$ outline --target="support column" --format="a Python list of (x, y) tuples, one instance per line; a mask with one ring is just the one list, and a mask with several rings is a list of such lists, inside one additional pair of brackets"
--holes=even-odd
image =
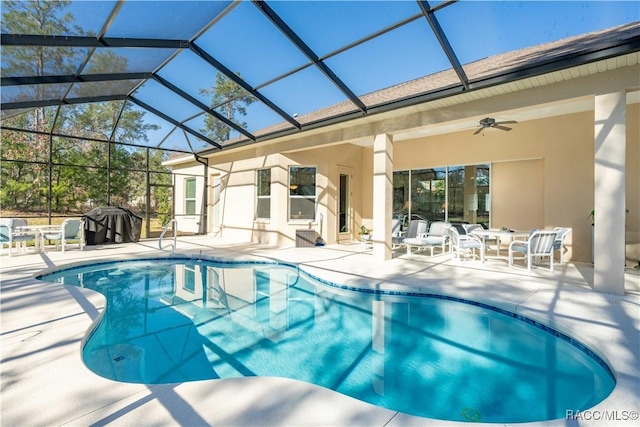
[(392, 259), (391, 242), (392, 198), (393, 182), (393, 148), (391, 135), (381, 134), (374, 137), (373, 160), (373, 255), (375, 259), (386, 261)]
[(594, 205), (594, 291), (624, 295), (625, 243), (625, 166), (626, 144), (626, 125), (625, 121), (626, 95), (625, 90), (595, 96)]

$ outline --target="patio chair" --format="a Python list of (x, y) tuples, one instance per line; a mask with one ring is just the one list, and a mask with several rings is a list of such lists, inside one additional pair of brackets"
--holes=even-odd
[(485, 253), (487, 249), (489, 249), (498, 251), (498, 249), (500, 242), (498, 238), (490, 238), (486, 237), (482, 238), (481, 236), (476, 234), (475, 232), (481, 230), (486, 230), (482, 224), (462, 224), (462, 228), (463, 227), (467, 235), (475, 235), (480, 238), (483, 242), (485, 246)]
[(0, 223), (0, 255), (4, 250), (4, 246), (7, 245), (9, 252), (10, 257), (11, 255), (11, 249), (12, 245), (11, 234), (11, 230), (9, 226), (5, 223)]
[(410, 221), (408, 225), (405, 233), (398, 236), (392, 236), (392, 247), (396, 248), (404, 244), (404, 240), (407, 238), (416, 238), (419, 234), (423, 234), (427, 232), (427, 221), (415, 219)]
[(16, 253), (20, 253), (20, 248), (22, 248), (23, 252), (26, 252), (27, 242), (30, 241), (36, 241), (37, 236), (33, 233), (17, 229), (17, 227), (26, 227), (28, 223), (27, 219), (3, 218), (0, 224), (2, 228), (0, 240), (3, 248), (5, 244), (8, 245), (9, 252), (9, 256), (12, 256), (13, 252), (13, 245), (15, 242)]
[(485, 247), (481, 239), (475, 235), (460, 234), (457, 227), (448, 227), (450, 239), (450, 250), (452, 255), (452, 259), (457, 259), (460, 263), (463, 257), (470, 254), (474, 258), (476, 249), (480, 251), (480, 259), (482, 263), (484, 263), (485, 251)]
[(570, 228), (559, 227), (555, 227), (553, 230), (557, 232), (556, 238), (553, 243), (553, 247), (554, 253), (559, 250), (559, 265), (563, 265), (564, 241), (567, 235), (571, 232)]
[(398, 219), (392, 219), (391, 222), (392, 249), (396, 249), (397, 244), (394, 242), (403, 236), (402, 227), (402, 220)]
[(412, 246), (416, 246), (418, 251), (425, 250), (428, 246), (431, 252), (429, 256), (433, 256), (434, 247), (440, 246), (442, 250), (442, 254), (444, 254), (449, 240), (449, 234), (448, 229), (451, 225), (449, 223), (442, 221), (435, 221), (430, 224), (428, 233), (418, 235), (414, 238), (405, 238), (403, 242), (407, 247), (407, 254), (410, 255)]
[(557, 235), (557, 231), (545, 230), (535, 230), (531, 232), (528, 241), (524, 241), (514, 240), (509, 246), (508, 262), (511, 268), (514, 264), (514, 256), (517, 252), (523, 254), (526, 261), (527, 272), (531, 270), (534, 260), (537, 258), (549, 257), (549, 270), (553, 272), (553, 259), (554, 249), (553, 245)]
[(67, 219), (62, 222), (59, 231), (47, 231), (42, 233), (42, 250), (45, 251), (45, 240), (55, 241), (56, 249), (57, 251), (60, 246), (63, 254), (64, 252), (69, 240), (77, 240), (80, 250), (83, 250), (84, 246), (84, 221), (73, 219)]

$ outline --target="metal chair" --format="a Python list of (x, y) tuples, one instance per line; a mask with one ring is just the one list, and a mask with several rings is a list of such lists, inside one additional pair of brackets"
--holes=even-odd
[(63, 221), (58, 231), (46, 231), (41, 234), (42, 240), (42, 250), (45, 251), (45, 241), (47, 240), (54, 241), (56, 246), (56, 251), (60, 245), (63, 253), (64, 253), (68, 240), (78, 240), (78, 244), (81, 251), (84, 247), (84, 220), (68, 219)]
[(7, 245), (8, 247), (10, 257), (11, 255), (12, 242), (11, 237), (11, 231), (10, 227), (6, 224), (0, 224), (0, 255), (4, 250), (4, 246)]
[(409, 223), (405, 234), (403, 234), (396, 236), (392, 236), (392, 247), (398, 247), (405, 244), (404, 240), (408, 238), (414, 238), (421, 234), (427, 233), (427, 220), (411, 220)]
[(26, 252), (27, 242), (32, 241), (36, 242), (37, 237), (36, 234), (18, 229), (18, 227), (24, 227), (28, 226), (28, 221), (25, 219), (9, 218), (3, 218), (0, 224), (0, 241), (2, 245), (0, 249), (4, 249), (4, 245), (8, 245), (9, 252), (9, 256), (13, 256), (13, 245), (15, 242), (16, 253), (19, 253), (21, 247), (25, 253)]
[(475, 257), (475, 252), (477, 248), (480, 252), (480, 258), (482, 263), (484, 263), (485, 253), (485, 247), (482, 241), (478, 236), (472, 235), (460, 234), (456, 227), (453, 226), (448, 228), (450, 237), (450, 250), (452, 255), (452, 259), (457, 259), (459, 262), (462, 261), (462, 257), (469, 254), (473, 257)]
[(513, 241), (509, 246), (509, 254), (508, 259), (510, 268), (513, 266), (514, 256), (517, 252), (523, 254), (526, 261), (527, 271), (531, 271), (532, 266), (535, 258), (549, 257), (549, 270), (553, 272), (553, 265), (554, 243), (557, 235), (557, 231), (545, 230), (533, 230), (527, 241)]
[(420, 234), (414, 238), (407, 238), (403, 239), (403, 244), (407, 245), (407, 254), (410, 255), (412, 246), (416, 246), (418, 251), (423, 250), (430, 246), (431, 255), (433, 256), (434, 247), (440, 246), (443, 254), (446, 252), (446, 246), (449, 241), (449, 234), (448, 230), (451, 224), (443, 221), (435, 221), (430, 224), (428, 233)]
[(553, 247), (554, 253), (559, 250), (559, 265), (563, 265), (564, 241), (567, 235), (571, 232), (571, 228), (558, 227), (553, 228), (557, 233), (556, 238), (553, 243)]

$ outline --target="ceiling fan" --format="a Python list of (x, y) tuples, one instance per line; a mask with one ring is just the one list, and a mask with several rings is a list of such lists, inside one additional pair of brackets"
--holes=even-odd
[(477, 135), (485, 129), (490, 128), (494, 128), (506, 131), (512, 130), (511, 127), (504, 126), (504, 124), (516, 124), (518, 121), (513, 120), (497, 122), (494, 118), (487, 117), (479, 120), (479, 129), (476, 130), (473, 135)]

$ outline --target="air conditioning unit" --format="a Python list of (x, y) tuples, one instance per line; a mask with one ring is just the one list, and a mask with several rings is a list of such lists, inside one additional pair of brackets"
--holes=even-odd
[(296, 247), (314, 247), (316, 242), (317, 235), (315, 230), (309, 229), (297, 229), (296, 232)]

